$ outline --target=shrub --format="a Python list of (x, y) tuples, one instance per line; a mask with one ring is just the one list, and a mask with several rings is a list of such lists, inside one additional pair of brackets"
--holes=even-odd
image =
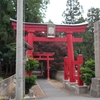
[(36, 84), (36, 82), (37, 76), (33, 75), (31, 76), (26, 76), (25, 79), (25, 92), (26, 94), (30, 91), (29, 90), (32, 86)]
[(31, 58), (28, 58), (28, 61), (26, 62), (25, 69), (28, 73), (29, 72), (35, 69), (39, 66), (39, 61)]
[(82, 75), (81, 73), (81, 77), (84, 83), (86, 83), (86, 85), (90, 85), (91, 84), (91, 80), (94, 76), (95, 78), (95, 64), (94, 60), (90, 59), (91, 60), (86, 61), (84, 65), (85, 66), (80, 68)]
[(0, 77), (0, 81), (4, 80), (2, 79), (4, 78)]

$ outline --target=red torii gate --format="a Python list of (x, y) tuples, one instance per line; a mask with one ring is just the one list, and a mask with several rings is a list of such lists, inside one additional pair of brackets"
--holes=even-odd
[[(87, 27), (87, 25), (89, 24), (85, 23), (70, 25), (55, 25), (55, 30), (56, 34), (58, 32), (64, 32), (68, 35), (66, 37), (62, 38), (55, 38), (57, 37), (53, 38), (41, 37), (36, 37), (33, 33), (36, 31), (47, 32), (48, 28), (47, 29), (48, 25), (48, 24), (35, 23), (31, 23), (25, 22), (23, 24), (23, 30), (27, 32), (28, 34), (26, 37), (26, 39), (29, 45), (32, 46), (33, 46), (33, 42), (37, 41), (50, 42), (67, 42), (68, 50), (68, 63), (70, 71), (70, 82), (75, 82), (74, 76), (73, 73), (75, 73), (74, 68), (74, 55), (73, 46), (73, 42), (81, 42), (83, 41), (82, 38), (75, 38), (71, 35), (74, 33), (80, 32), (84, 32)], [(16, 30), (16, 20), (11, 19), (12, 27), (13, 25), (14, 30)], [(28, 54), (31, 55), (32, 58), (33, 56), (32, 50), (28, 50)], [(65, 72), (67, 71), (65, 70), (64, 70)]]
[(54, 58), (49, 58), (55, 54), (53, 53), (44, 53), (46, 52), (42, 53), (36, 52), (33, 54), (33, 57), (37, 60), (46, 60), (47, 62), (47, 79), (51, 78), (50, 77), (50, 63), (49, 65), (50, 60), (54, 60)]

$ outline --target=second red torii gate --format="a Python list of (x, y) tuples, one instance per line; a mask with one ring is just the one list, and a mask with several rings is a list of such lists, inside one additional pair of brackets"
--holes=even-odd
[(36, 52), (33, 54), (33, 57), (37, 60), (46, 60), (47, 62), (47, 79), (51, 78), (50, 77), (50, 63), (49, 65), (50, 60), (54, 60), (54, 58), (49, 58), (55, 54), (53, 53), (44, 53), (46, 52), (42, 53)]
[[(36, 37), (34, 34), (35, 31), (47, 32), (47, 30), (48, 24), (33, 23), (29, 23), (25, 22), (24, 24), (23, 22), (23, 30), (27, 32), (28, 34), (26, 37), (26, 39), (29, 45), (32, 46), (33, 46), (33, 42), (37, 41), (50, 42), (54, 42), (52, 41), (57, 42), (67, 42), (68, 52), (68, 63), (70, 67), (70, 82), (74, 82), (75, 81), (74, 78), (74, 74), (73, 76), (74, 70), (74, 55), (73, 46), (73, 42), (82, 42), (82, 38), (75, 38), (71, 35), (74, 33), (80, 32), (84, 32), (87, 27), (88, 24), (86, 23), (79, 24), (69, 25), (55, 25), (55, 30), (56, 34), (58, 32), (64, 32), (68, 35), (66, 37), (62, 38), (54, 38), (40, 37)], [(16, 30), (16, 20), (11, 19), (12, 25), (15, 30)], [(32, 56), (30, 57), (33, 57), (33, 54), (31, 49), (30, 51), (29, 49), (28, 54)], [(66, 71), (65, 69), (64, 71)]]

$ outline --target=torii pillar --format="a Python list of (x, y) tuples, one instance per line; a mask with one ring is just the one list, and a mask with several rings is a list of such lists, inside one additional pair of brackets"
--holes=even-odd
[(70, 76), (70, 82), (75, 82), (75, 81), (73, 77), (74, 73), (75, 73), (74, 68), (73, 61), (74, 63), (74, 55), (73, 44), (72, 33), (68, 33), (67, 36), (68, 43), (67, 41), (68, 49), (68, 61), (70, 68), (69, 66), (70, 74), (69, 78)]
[[(29, 32), (28, 30), (27, 40), (28, 44), (33, 47), (33, 36), (34, 30), (30, 30)], [(33, 54), (32, 50), (28, 50), (27, 52), (29, 53), (27, 53), (32, 59), (33, 57), (32, 53)]]

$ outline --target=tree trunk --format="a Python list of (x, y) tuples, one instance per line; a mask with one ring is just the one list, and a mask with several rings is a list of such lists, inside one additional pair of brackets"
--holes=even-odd
[(8, 73), (8, 65), (6, 65), (6, 70), (5, 77), (7, 77)]

